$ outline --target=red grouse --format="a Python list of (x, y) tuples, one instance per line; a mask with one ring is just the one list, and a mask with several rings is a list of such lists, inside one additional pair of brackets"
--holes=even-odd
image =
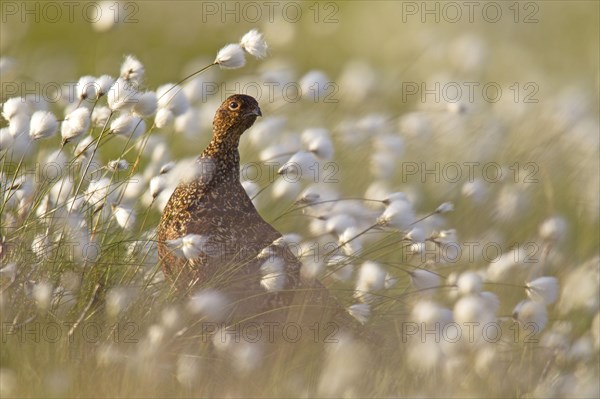
[[(239, 180), (240, 170), (240, 160), (238, 146), (241, 135), (252, 126), (261, 111), (256, 100), (249, 95), (232, 95), (219, 107), (214, 118), (212, 140), (197, 160), (200, 172), (196, 178), (179, 184), (170, 198), (163, 212), (158, 228), (158, 249), (165, 276), (181, 291), (188, 291), (193, 288), (210, 287), (220, 289), (233, 300), (230, 314), (243, 319), (250, 319), (255, 315), (280, 314), (277, 318), (290, 319), (290, 310), (294, 309), (294, 317), (310, 323), (316, 320), (331, 320), (355, 329), (356, 323), (318, 281), (304, 281), (300, 274), (301, 263), (288, 249), (282, 239), (282, 235), (260, 216)], [(169, 243), (190, 235), (201, 236), (202, 249), (196, 258), (188, 259), (177, 255)]]

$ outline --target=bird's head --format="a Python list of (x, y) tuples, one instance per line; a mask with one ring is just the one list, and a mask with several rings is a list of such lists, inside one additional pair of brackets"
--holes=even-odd
[(227, 98), (218, 109), (213, 120), (213, 129), (216, 134), (239, 137), (246, 130), (253, 125), (257, 117), (262, 115), (258, 102), (251, 96), (239, 94), (235, 94)]

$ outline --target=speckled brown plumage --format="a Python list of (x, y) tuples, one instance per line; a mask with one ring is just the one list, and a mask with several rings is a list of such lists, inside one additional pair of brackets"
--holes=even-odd
[[(182, 292), (195, 287), (215, 287), (223, 290), (236, 299), (238, 315), (246, 317), (253, 313), (260, 314), (278, 307), (284, 309), (300, 303), (312, 310), (317, 309), (318, 318), (325, 313), (345, 324), (355, 324), (354, 320), (343, 310), (318, 281), (303, 281), (300, 275), (300, 263), (285, 245), (273, 244), (282, 235), (259, 215), (239, 180), (239, 157), (238, 146), (241, 135), (262, 115), (256, 99), (245, 95), (235, 95), (228, 98), (217, 111), (213, 123), (213, 138), (197, 160), (203, 172), (193, 181), (180, 183), (167, 203), (158, 227), (159, 254), (166, 277)], [(268, 246), (275, 255), (284, 259), (285, 287), (277, 292), (267, 292), (260, 282), (261, 278), (260, 267), (266, 261), (257, 257)], [(213, 251), (209, 251), (190, 261), (177, 257), (165, 243), (190, 234), (205, 235)]]

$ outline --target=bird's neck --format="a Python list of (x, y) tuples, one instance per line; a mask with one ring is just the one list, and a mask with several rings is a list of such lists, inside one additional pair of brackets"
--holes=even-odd
[(215, 163), (216, 180), (239, 180), (240, 166), (240, 158), (238, 148), (240, 135), (236, 134), (225, 134), (215, 131), (211, 141), (201, 155), (201, 158), (211, 158)]

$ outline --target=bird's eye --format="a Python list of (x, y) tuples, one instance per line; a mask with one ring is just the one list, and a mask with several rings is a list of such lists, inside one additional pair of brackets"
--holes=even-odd
[(229, 103), (229, 109), (231, 110), (235, 110), (239, 108), (239, 103), (234, 101), (233, 101)]

